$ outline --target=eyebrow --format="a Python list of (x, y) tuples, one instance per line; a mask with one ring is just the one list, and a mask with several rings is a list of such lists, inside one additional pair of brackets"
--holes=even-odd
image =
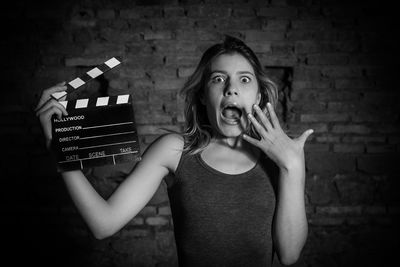
[[(215, 73), (222, 73), (226, 75), (227, 74), (229, 74), (225, 71), (221, 70), (215, 70), (211, 72), (211, 75)], [(254, 76), (256, 75), (249, 71), (239, 71), (236, 73), (241, 74), (249, 74), (253, 76)]]

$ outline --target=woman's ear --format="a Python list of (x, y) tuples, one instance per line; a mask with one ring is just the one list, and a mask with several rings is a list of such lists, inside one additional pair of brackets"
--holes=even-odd
[(259, 105), (261, 101), (261, 94), (260, 91), (257, 95), (256, 102), (257, 105)]

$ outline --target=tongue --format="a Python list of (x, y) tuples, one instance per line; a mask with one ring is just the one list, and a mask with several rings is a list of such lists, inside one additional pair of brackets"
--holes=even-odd
[(226, 108), (223, 110), (223, 114), (226, 118), (233, 119), (239, 119), (240, 117), (240, 112), (235, 108)]

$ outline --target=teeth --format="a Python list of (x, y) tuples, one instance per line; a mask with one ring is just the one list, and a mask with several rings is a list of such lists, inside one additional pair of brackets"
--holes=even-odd
[(225, 107), (222, 112), (223, 116), (229, 119), (239, 120), (242, 114), (242, 113), (240, 109), (234, 106), (227, 106), (229, 107)]

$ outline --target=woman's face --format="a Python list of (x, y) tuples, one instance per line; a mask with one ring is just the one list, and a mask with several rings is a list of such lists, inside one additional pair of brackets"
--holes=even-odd
[(248, 126), (247, 114), (251, 112), (253, 104), (259, 104), (261, 97), (258, 84), (253, 67), (250, 64), (245, 57), (237, 53), (232, 54), (223, 54), (214, 59), (211, 65), (211, 73), (207, 83), (204, 96), (202, 98), (202, 102), (206, 107), (208, 117), (214, 132), (214, 136), (217, 134), (227, 137), (238, 137)]

